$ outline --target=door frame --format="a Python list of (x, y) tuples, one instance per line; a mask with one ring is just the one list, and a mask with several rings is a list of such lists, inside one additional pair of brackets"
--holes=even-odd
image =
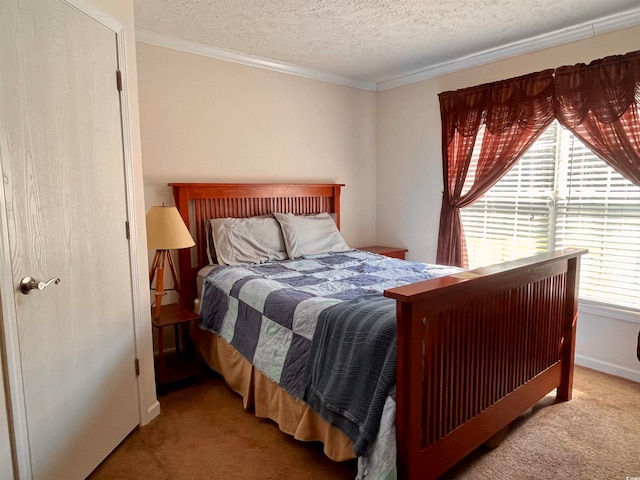
[[(139, 293), (148, 290), (148, 285), (142, 284), (141, 279), (147, 275), (141, 276), (138, 245), (140, 240), (137, 227), (138, 221), (136, 213), (136, 193), (134, 185), (134, 176), (127, 68), (125, 46), (125, 26), (86, 0), (57, 0), (89, 17), (114, 33), (116, 37), (117, 60), (122, 79), (122, 89), (120, 93), (120, 105), (122, 129), (126, 206), (127, 216), (129, 223), (129, 258), (132, 290), (132, 305), (134, 337), (137, 358), (153, 350), (147, 345), (145, 331), (150, 329), (150, 314)], [(0, 342), (0, 358), (5, 375), (4, 395), (6, 399), (12, 451), (14, 478), (31, 479), (32, 474), (24, 390), (21, 365), (15, 297), (16, 286), (14, 285), (11, 268), (0, 268)], [(0, 264), (7, 267), (11, 266), (8, 222), (5, 197), (4, 173), (0, 183)], [(151, 406), (147, 405), (149, 399), (142, 381), (143, 377), (138, 375), (137, 382), (139, 409), (139, 424), (145, 424), (159, 413), (159, 407), (156, 400)], [(4, 164), (2, 152), (0, 148), (0, 170), (4, 172)], [(4, 392), (0, 385), (0, 395)], [(144, 372), (147, 377), (150, 372)]]

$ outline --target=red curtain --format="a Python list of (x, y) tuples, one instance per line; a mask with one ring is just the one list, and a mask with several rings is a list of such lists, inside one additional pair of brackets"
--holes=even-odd
[[(521, 77), (453, 92), (444, 92), (439, 95), (441, 109), (444, 189), (438, 242), (437, 263), (467, 267), (466, 248), (459, 210), (478, 199), (501, 178), (502, 178), (554, 119), (553, 102), (553, 69)], [(469, 176), (472, 155), (478, 134), (484, 125), (484, 129), (478, 162), (475, 168), (475, 175)]]
[(640, 51), (623, 55), (613, 56), (592, 62), (588, 65), (580, 64), (558, 68), (555, 75), (555, 109), (558, 120), (578, 137), (601, 158), (613, 168), (635, 184), (640, 186)]

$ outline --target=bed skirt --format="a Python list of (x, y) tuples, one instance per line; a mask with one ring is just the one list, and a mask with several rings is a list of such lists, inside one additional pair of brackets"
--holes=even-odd
[(242, 396), (245, 410), (253, 408), (256, 416), (262, 418), (268, 418), (276, 422), (280, 430), (302, 441), (318, 441), (323, 443), (325, 455), (335, 461), (344, 461), (356, 458), (350, 441), (343, 432), (327, 423), (307, 405), (295, 398), (264, 375), (243, 356), (223, 339), (214, 333), (198, 329), (197, 333), (200, 355), (210, 368), (222, 375), (229, 387)]

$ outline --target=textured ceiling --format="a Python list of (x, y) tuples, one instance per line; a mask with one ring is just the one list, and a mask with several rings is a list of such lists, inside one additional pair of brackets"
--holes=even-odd
[(212, 47), (331, 73), (359, 81), (377, 83), (400, 77), (430, 66), (458, 60), (542, 35), (557, 34), (576, 25), (583, 25), (624, 12), (639, 18), (640, 0), (307, 0), (134, 0), (136, 28)]

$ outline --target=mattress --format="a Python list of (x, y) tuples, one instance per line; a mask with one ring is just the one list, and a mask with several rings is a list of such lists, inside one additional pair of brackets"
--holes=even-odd
[(201, 300), (202, 289), (204, 280), (209, 273), (219, 265), (207, 265), (199, 270), (197, 276), (196, 280), (197, 286), (197, 298)]

